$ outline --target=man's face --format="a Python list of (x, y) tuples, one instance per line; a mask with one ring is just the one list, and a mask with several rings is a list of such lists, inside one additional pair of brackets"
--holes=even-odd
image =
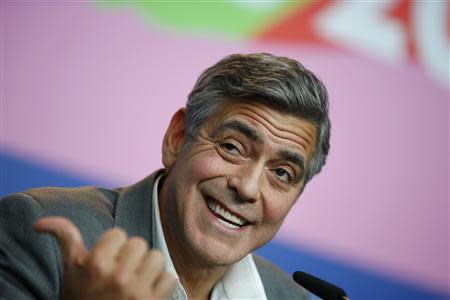
[(199, 260), (204, 264), (214, 266), (231, 264), (268, 242), (275, 235), (287, 214), (299, 195), (304, 182), (304, 177), (316, 144), (316, 129), (312, 123), (294, 116), (274, 110), (256, 102), (243, 102), (228, 100), (219, 108), (217, 113), (200, 128), (196, 138), (185, 149), (180, 147), (180, 139), (184, 134), (184, 111), (179, 111), (174, 117), (168, 130), (163, 148), (163, 159), (169, 173), (160, 194), (161, 212), (165, 235), (170, 249), (172, 244), (178, 253)]

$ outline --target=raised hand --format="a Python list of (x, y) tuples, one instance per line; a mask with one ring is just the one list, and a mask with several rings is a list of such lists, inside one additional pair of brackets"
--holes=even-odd
[(64, 278), (61, 299), (68, 300), (85, 299), (83, 300), (120, 299), (158, 300), (168, 298), (175, 285), (177, 279), (164, 271), (164, 258), (158, 250), (148, 250), (146, 241), (138, 237), (127, 238), (126, 232), (118, 228), (111, 229), (105, 232), (90, 251), (86, 250), (80, 233), (77, 227), (69, 220), (61, 217), (49, 217), (41, 219), (33, 225), (37, 232), (49, 233), (55, 236), (61, 250), (64, 269)]

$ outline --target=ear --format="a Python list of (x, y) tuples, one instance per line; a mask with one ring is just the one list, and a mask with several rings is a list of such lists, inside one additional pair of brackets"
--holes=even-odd
[(186, 130), (186, 108), (180, 108), (172, 117), (168, 128), (166, 131), (163, 141), (162, 150), (162, 157), (163, 165), (169, 170), (175, 163), (178, 155), (181, 150), (185, 138)]

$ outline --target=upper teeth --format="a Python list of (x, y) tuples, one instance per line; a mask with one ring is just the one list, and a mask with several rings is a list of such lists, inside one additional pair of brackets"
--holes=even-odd
[(245, 225), (246, 221), (239, 217), (233, 214), (226, 210), (215, 202), (211, 200), (207, 200), (207, 206), (208, 206), (210, 210), (219, 215), (225, 219), (231, 222), (240, 226)]

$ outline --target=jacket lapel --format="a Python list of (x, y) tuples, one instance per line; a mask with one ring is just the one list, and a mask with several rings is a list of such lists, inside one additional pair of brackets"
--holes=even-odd
[(164, 173), (164, 170), (159, 170), (137, 183), (121, 190), (116, 205), (114, 226), (123, 228), (129, 236), (139, 236), (148, 241), (150, 248), (152, 245), (152, 223), (153, 207), (152, 203), (153, 193), (153, 188), (155, 180), (160, 174)]

